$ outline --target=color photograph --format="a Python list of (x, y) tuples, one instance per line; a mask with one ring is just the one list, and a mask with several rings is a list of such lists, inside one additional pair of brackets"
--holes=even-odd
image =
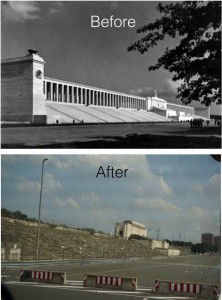
[(221, 172), (221, 155), (215, 155), (43, 155), (2, 155), (1, 179), (2, 193), (1, 225), (3, 282), (16, 299), (29, 300), (31, 294), (33, 300), (44, 299), (88, 299), (92, 297), (113, 299), (178, 299), (178, 297), (217, 299), (220, 284)]

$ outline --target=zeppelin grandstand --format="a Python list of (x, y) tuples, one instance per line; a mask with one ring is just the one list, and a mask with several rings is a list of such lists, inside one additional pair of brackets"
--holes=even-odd
[(44, 72), (45, 60), (39, 56), (35, 50), (28, 50), (28, 54), (22, 57), (11, 58), (2, 60), (1, 75), (1, 106), (2, 112), (1, 119), (2, 123), (7, 122), (46, 124), (85, 123), (106, 123), (139, 122), (156, 122), (187, 121), (195, 118), (210, 119), (209, 108), (196, 109), (186, 106), (173, 104), (157, 97), (156, 91), (153, 97), (143, 97), (84, 85), (45, 77)]

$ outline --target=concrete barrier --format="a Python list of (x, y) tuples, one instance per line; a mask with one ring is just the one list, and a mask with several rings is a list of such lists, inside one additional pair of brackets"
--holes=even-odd
[(168, 249), (168, 256), (179, 256), (180, 254), (180, 250), (178, 249)]
[(167, 294), (179, 296), (183, 296), (190, 297), (188, 296), (199, 298), (213, 299), (217, 299), (218, 298), (219, 290), (219, 286), (215, 284), (214, 285), (210, 284), (195, 283), (185, 282), (187, 283), (181, 282), (176, 282), (161, 280), (156, 280), (155, 283), (155, 293), (160, 294)]
[(33, 282), (47, 283), (64, 284), (66, 283), (66, 273), (64, 272), (54, 272), (44, 271), (20, 270), (20, 281)]
[(85, 274), (83, 277), (83, 286), (86, 287), (92, 287), (110, 289), (120, 290), (131, 291), (136, 291), (137, 289), (137, 278), (130, 278), (114, 276), (99, 275), (93, 274)]

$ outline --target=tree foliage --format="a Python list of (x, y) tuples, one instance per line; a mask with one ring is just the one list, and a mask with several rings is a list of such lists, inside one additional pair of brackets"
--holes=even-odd
[(137, 33), (144, 33), (148, 32), (148, 34), (130, 46), (127, 51), (137, 50), (142, 54), (155, 46), (167, 36), (173, 38), (180, 37), (180, 43), (172, 49), (166, 48), (163, 54), (155, 65), (149, 67), (149, 71), (156, 70), (162, 67), (173, 73), (172, 81), (183, 80), (177, 91), (177, 98), (180, 98), (183, 104), (187, 104), (194, 100), (208, 106), (213, 102), (217, 104), (221, 104), (221, 1), (211, 1), (207, 2), (193, 1), (183, 1), (175, 3), (165, 4), (159, 3), (157, 9), (163, 16), (154, 22), (137, 29)]
[(1, 208), (1, 215), (2, 217), (6, 217), (16, 219), (22, 220), (35, 222), (37, 220), (34, 218), (30, 218), (26, 215), (19, 211), (17, 211), (13, 212), (4, 208)]

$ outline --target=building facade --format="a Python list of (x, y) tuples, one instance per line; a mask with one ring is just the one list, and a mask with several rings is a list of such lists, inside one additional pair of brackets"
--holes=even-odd
[(221, 236), (214, 236), (214, 246), (216, 246), (218, 252), (220, 253), (221, 251)]
[[(142, 97), (125, 93), (108, 90), (60, 80), (51, 78), (45, 77), (44, 72), (45, 62), (43, 58), (38, 55), (36, 51), (30, 50), (26, 56), (2, 60), (2, 72), (1, 76), (2, 80), (2, 91), (1, 95), (2, 111), (2, 122), (50, 123), (93, 122), (103, 123), (104, 122), (140, 122), (145, 121), (156, 122), (176, 120), (179, 121), (184, 117), (184, 120), (194, 118), (195, 110), (191, 107), (171, 104), (157, 96), (157, 92), (155, 91), (154, 97)], [(118, 118), (118, 112), (122, 110), (122, 114)], [(116, 109), (115, 113), (109, 109)], [(106, 108), (105, 112), (99, 109)], [(136, 111), (142, 112), (137, 115)], [(130, 112), (131, 116), (126, 117)]]
[(131, 236), (129, 235), (138, 235), (143, 237), (147, 237), (147, 231), (144, 225), (135, 221), (131, 220), (127, 220), (122, 223), (116, 223), (115, 226), (115, 236), (118, 237), (125, 239), (127, 239)]
[(214, 239), (214, 235), (211, 233), (203, 233), (201, 236), (201, 242), (202, 244), (206, 244), (210, 246), (214, 245), (213, 244)]

